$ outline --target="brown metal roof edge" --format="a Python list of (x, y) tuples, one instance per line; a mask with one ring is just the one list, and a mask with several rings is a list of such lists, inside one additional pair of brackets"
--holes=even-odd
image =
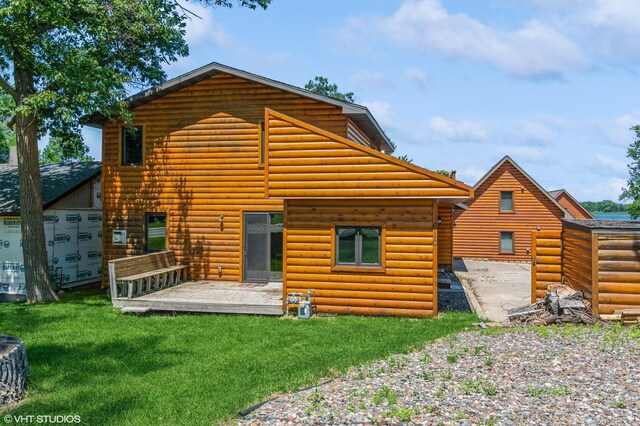
[(478, 189), (491, 175), (496, 172), (498, 168), (508, 161), (512, 165), (530, 181), (538, 189), (555, 205), (564, 213), (565, 218), (573, 218), (573, 216), (552, 196), (534, 179), (512, 159), (509, 155), (506, 155), (497, 163), (474, 185), (474, 189)]
[(603, 220), (593, 219), (562, 219), (563, 227), (587, 232), (593, 234), (640, 234), (640, 221)]

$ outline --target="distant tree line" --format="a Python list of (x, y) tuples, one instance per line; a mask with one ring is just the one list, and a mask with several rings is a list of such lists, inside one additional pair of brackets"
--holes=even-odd
[(585, 209), (591, 213), (628, 213), (628, 205), (626, 204), (616, 203), (610, 200), (592, 202), (594, 201), (585, 201), (580, 203)]

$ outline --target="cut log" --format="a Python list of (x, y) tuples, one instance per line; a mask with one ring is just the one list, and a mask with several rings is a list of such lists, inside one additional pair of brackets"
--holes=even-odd
[(25, 396), (29, 371), (28, 363), (25, 344), (22, 340), (12, 337), (4, 335), (0, 335), (0, 407), (11, 405), (16, 403)]

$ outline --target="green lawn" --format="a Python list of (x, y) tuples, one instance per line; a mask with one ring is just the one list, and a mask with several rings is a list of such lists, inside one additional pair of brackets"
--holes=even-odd
[(324, 376), (344, 371), (350, 366), (421, 347), (425, 342), (465, 329), (477, 318), (469, 314), (448, 314), (439, 320), (351, 317), (327, 317), (304, 321), (269, 317), (198, 315), (158, 315), (139, 317), (123, 315), (113, 309), (103, 292), (85, 290), (65, 294), (61, 303), (46, 305), (0, 304), (0, 333), (17, 336), (26, 341), (31, 370), (29, 397), (11, 415), (81, 415), (83, 424), (145, 425), (150, 424), (214, 424), (234, 416), (236, 412), (273, 394), (313, 383)]

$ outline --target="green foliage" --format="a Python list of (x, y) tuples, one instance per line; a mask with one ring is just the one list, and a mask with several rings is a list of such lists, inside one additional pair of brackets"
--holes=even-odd
[(409, 163), (413, 163), (413, 159), (409, 157), (405, 154), (402, 155), (397, 157), (398, 159)]
[(446, 177), (450, 177), (452, 176), (452, 172), (445, 170), (439, 169), (441, 170), (435, 170), (434, 172)]
[[(166, 76), (161, 66), (188, 54), (188, 47), (184, 39), (186, 21), (192, 14), (174, 0), (78, 0), (74, 1), (0, 0), (0, 92), (11, 94), (18, 103), (18, 111), (37, 114), (38, 129), (41, 136), (48, 132), (54, 138), (59, 138), (69, 143), (80, 143), (80, 117), (96, 112), (109, 116), (122, 115), (126, 120), (131, 118), (122, 99), (126, 97), (128, 87), (144, 87), (162, 82)], [(33, 80), (33, 88), (20, 94), (21, 88), (13, 86), (14, 70), (24, 70)], [(237, 4), (254, 9), (258, 7), (266, 8), (272, 0), (236, 0)], [(200, 0), (202, 5), (230, 7), (235, 3), (230, 0)]]
[(630, 200), (631, 202), (628, 208), (628, 212), (632, 219), (638, 219), (640, 216), (640, 124), (631, 128), (631, 130), (635, 132), (635, 139), (630, 145), (627, 151), (627, 156), (631, 161), (629, 165), (629, 178), (627, 182), (627, 187), (624, 188), (619, 200)]
[[(445, 314), (441, 318), (418, 320), (406, 318), (341, 316), (300, 321), (269, 317), (217, 315), (152, 315), (142, 317), (123, 315), (114, 310), (104, 290), (78, 290), (63, 294), (61, 303), (45, 305), (0, 304), (0, 330), (5, 334), (18, 336), (26, 342), (30, 365), (29, 395), (20, 405), (2, 414), (25, 415), (49, 415), (53, 413), (70, 413), (81, 416), (83, 424), (95, 425), (202, 424), (219, 424), (232, 417), (240, 410), (278, 393), (290, 391), (316, 383), (324, 377), (342, 373), (352, 367), (423, 347), (425, 343), (468, 328), (479, 319), (473, 314)], [(390, 389), (380, 394), (390, 405), (397, 397)], [(313, 393), (311, 403), (319, 407), (323, 402), (323, 394)]]
[(309, 82), (305, 85), (305, 89), (319, 94), (331, 97), (335, 99), (352, 103), (355, 102), (355, 97), (353, 92), (340, 92), (336, 84), (331, 84), (327, 78), (322, 76), (316, 76), (313, 80), (309, 80)]
[(11, 96), (0, 91), (0, 163), (7, 163), (9, 160), (9, 149), (11, 146), (15, 146), (16, 142), (15, 137), (15, 133), (8, 127), (8, 123), (12, 116), (15, 109), (15, 104)]
[(49, 163), (72, 162), (76, 161), (81, 162), (94, 161), (94, 158), (88, 155), (89, 148), (83, 143), (79, 143), (75, 140), (63, 140), (59, 138), (51, 138), (48, 143), (40, 153), (40, 163)]
[(628, 213), (628, 205), (616, 203), (610, 200), (604, 200), (602, 201), (593, 202), (591, 201), (585, 201), (580, 203), (585, 209), (591, 213)]

